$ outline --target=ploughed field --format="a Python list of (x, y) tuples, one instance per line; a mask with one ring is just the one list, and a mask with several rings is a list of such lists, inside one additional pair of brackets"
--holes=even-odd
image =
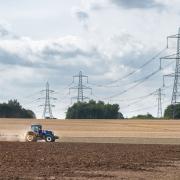
[(174, 179), (180, 179), (180, 145), (145, 145), (125, 144), (81, 143), (35, 143), (13, 142), (0, 142), (0, 179), (4, 180), (9, 179), (81, 179), (147, 179), (165, 179), (169, 180)]

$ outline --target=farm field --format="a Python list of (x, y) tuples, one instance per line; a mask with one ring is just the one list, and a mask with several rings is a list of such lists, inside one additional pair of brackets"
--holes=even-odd
[[(51, 120), (7, 119), (0, 119), (0, 179), (4, 180), (9, 179), (49, 179), (82, 180), (93, 179), (97, 180), (112, 179), (123, 179), (134, 180), (145, 179), (150, 180), (154, 179), (163, 180), (180, 180), (180, 121), (164, 120), (113, 120), (64, 120)], [(44, 129), (53, 130), (60, 138), (57, 143), (33, 143), (19, 142), (24, 140), (24, 136), (31, 124), (42, 124)]]
[(106, 143), (110, 142), (112, 143), (116, 143), (151, 144), (180, 144), (180, 121), (166, 120), (97, 120), (99, 121), (91, 120), (33, 120), (25, 119), (27, 120), (9, 119), (0, 119), (0, 140), (17, 141), (24, 141), (24, 135), (29, 128), (31, 124), (35, 124), (37, 123), (42, 124), (44, 129), (52, 130), (60, 137), (59, 141), (64, 142), (89, 142), (98, 143), (102, 142)]
[(166, 180), (179, 180), (180, 176), (180, 146), (174, 145), (137, 145), (117, 144), (75, 143), (34, 143), (12, 142), (0, 142), (0, 179), (4, 180), (9, 179), (51, 179), (79, 180), (90, 179), (100, 180), (118, 179), (137, 180), (142, 179), (153, 180), (151, 179)]

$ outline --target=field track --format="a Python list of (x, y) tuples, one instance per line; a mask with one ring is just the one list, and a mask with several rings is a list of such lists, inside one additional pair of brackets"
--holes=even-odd
[(45, 129), (53, 130), (59, 137), (61, 142), (98, 142), (106, 143), (110, 142), (113, 143), (148, 144), (180, 144), (180, 121), (178, 120), (174, 121), (170, 120), (97, 120), (99, 121), (93, 120), (34, 120), (12, 119), (0, 119), (0, 140), (16, 141), (17, 140), (22, 139), (23, 135), (27, 131), (31, 124), (41, 123)]

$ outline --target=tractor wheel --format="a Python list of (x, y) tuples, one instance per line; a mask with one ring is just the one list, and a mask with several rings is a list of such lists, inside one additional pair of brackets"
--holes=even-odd
[(28, 134), (26, 136), (26, 141), (29, 142), (36, 142), (36, 139), (34, 135)]
[(45, 139), (46, 142), (54, 142), (54, 138), (53, 137), (49, 135), (50, 136), (46, 136)]

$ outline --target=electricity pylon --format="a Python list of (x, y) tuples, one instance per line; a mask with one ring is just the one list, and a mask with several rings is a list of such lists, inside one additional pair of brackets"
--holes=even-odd
[[(166, 75), (163, 77), (167, 76), (174, 77), (174, 82), (172, 96), (171, 103), (173, 106), (173, 113), (172, 115), (174, 120), (176, 114), (176, 110), (175, 105), (179, 104), (180, 102), (180, 27), (178, 33), (178, 34), (170, 36), (167, 37), (167, 48), (168, 46), (168, 39), (173, 38), (173, 39), (177, 39), (177, 52), (174, 54), (161, 58), (162, 59), (172, 59), (176, 60), (175, 72), (171, 74), (167, 75)], [(163, 80), (164, 82), (164, 77)]]
[(78, 94), (75, 98), (74, 96), (73, 99), (77, 99), (77, 102), (82, 102), (86, 99), (90, 99), (88, 97), (84, 96), (84, 90), (91, 90), (91, 95), (92, 93), (92, 88), (88, 87), (84, 85), (83, 84), (83, 78), (86, 78), (87, 80), (87, 84), (88, 82), (88, 76), (82, 74), (82, 71), (80, 71), (78, 75), (73, 76), (73, 84), (76, 77), (77, 79), (78, 77), (78, 85), (73, 87), (71, 87), (70, 86), (69, 91), (73, 89), (74, 89), (78, 90)]
[(158, 96), (157, 101), (158, 99), (158, 107), (157, 116), (158, 118), (162, 118), (162, 95), (165, 95), (163, 94), (162, 94), (162, 90), (163, 89), (159, 88), (154, 95), (157, 95)]
[(54, 90), (50, 90), (48, 81), (46, 84), (46, 89), (41, 91), (41, 92), (45, 92), (45, 97), (39, 98), (37, 99), (41, 100), (39, 99), (44, 99), (45, 101), (43, 105), (39, 105), (44, 107), (43, 112), (43, 116), (42, 114), (43, 119), (51, 119), (55, 118), (53, 116), (52, 110), (53, 109), (51, 108), (56, 106), (51, 104), (51, 100), (57, 100), (57, 98), (51, 97), (51, 94), (55, 92)]

